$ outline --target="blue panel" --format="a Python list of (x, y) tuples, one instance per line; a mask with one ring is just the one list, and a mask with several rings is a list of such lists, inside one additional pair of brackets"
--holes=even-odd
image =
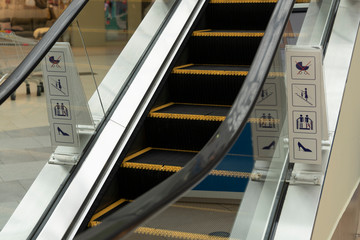
[[(245, 127), (240, 136), (232, 148), (229, 152), (216, 168), (218, 170), (223, 170), (243, 172), (252, 172), (253, 167), (254, 163), (253, 156), (253, 151), (251, 135), (251, 124), (247, 123)], [(211, 176), (213, 175), (207, 177), (198, 185), (193, 189), (196, 190), (213, 191), (236, 192), (244, 192), (246, 188), (248, 182), (248, 178), (222, 177), (224, 176)], [(239, 156), (240, 153), (243, 156)]]
[(252, 156), (253, 154), (252, 140), (251, 129), (251, 124), (249, 123), (247, 123), (244, 128), (241, 134), (238, 139), (235, 143), (231, 150), (230, 149), (229, 154), (240, 154)]
[(213, 191), (235, 192), (244, 192), (246, 188), (248, 182), (248, 178), (234, 178), (226, 177), (212, 176), (208, 176), (208, 177), (195, 187), (194, 190)]
[(225, 157), (215, 169), (220, 170), (236, 171), (241, 172), (251, 172), (253, 168), (254, 162), (253, 157), (241, 156), (230, 155), (226, 155)]

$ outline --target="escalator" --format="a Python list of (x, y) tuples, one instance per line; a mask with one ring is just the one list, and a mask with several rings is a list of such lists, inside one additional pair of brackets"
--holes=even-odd
[[(126, 223), (118, 229), (134, 229), (135, 225), (147, 218), (161, 207), (165, 206), (201, 180), (206, 173), (216, 177), (226, 176), (241, 179), (236, 182), (245, 188), (254, 164), (253, 159), (242, 163), (236, 171), (217, 169), (212, 170), (230, 149), (244, 127), (251, 124), (246, 123), (268, 71), (292, 7), (293, 1), (283, 1), (275, 8), (277, 0), (207, 0), (188, 35), (170, 65), (144, 112), (116, 162), (104, 184), (101, 179), (110, 166), (105, 164), (99, 175), (89, 177), (97, 184), (103, 184), (100, 191), (96, 193), (95, 187), (89, 185), (90, 193), (84, 191), (81, 199), (71, 195), (72, 188), (79, 192), (86, 184), (79, 184), (75, 181), (87, 161), (82, 162), (69, 171), (72, 175), (67, 183), (61, 186), (60, 193), (53, 205), (47, 206), (48, 215), (44, 213), (39, 222), (31, 233), (32, 238), (47, 239), (47, 233), (53, 234), (52, 223), (57, 223), (55, 215), (60, 213), (61, 218), (69, 227), (56, 224), (56, 235), (71, 239), (75, 230), (81, 239), (90, 239), (86, 234), (92, 235), (92, 230), (101, 230), (108, 216), (115, 216), (119, 209), (130, 212), (140, 204), (145, 204), (151, 210), (137, 211), (131, 216), (126, 212)], [(270, 18), (273, 19), (268, 33), (277, 27), (273, 39), (269, 34), (266, 41), (261, 42)], [(263, 50), (270, 50), (267, 57), (255, 56), (259, 45), (264, 43)], [(75, 215), (87, 209), (85, 216), (65, 217), (63, 213)], [(69, 207), (81, 205), (77, 210), (61, 210), (62, 205)], [(152, 199), (148, 196), (156, 196), (157, 200), (148, 205), (144, 199)], [(241, 136), (240, 142), (251, 142), (250, 136)], [(91, 142), (84, 156), (90, 155), (93, 147)], [(270, 16), (276, 10), (280, 20)], [(168, 185), (164, 185), (166, 179), (175, 179)], [(97, 196), (94, 201), (88, 201), (95, 192)], [(165, 188), (170, 197), (162, 197)], [(245, 80), (253, 69), (251, 80)], [(112, 156), (116, 156), (114, 147), (111, 151)], [(175, 176), (180, 176), (182, 180), (177, 180)], [(172, 193), (172, 188), (179, 192)], [(71, 204), (67, 203), (69, 195)], [(236, 118), (225, 118), (229, 115)], [(99, 140), (93, 137), (94, 142)], [(66, 229), (63, 233), (60, 228)]]
[[(82, 225), (81, 231), (100, 224), (102, 219), (154, 187), (174, 173), (179, 171), (200, 151), (225, 119), (234, 101), (242, 86), (277, 1), (272, 0), (260, 1), (225, 1), (210, 0), (192, 32), (162, 83), (146, 113), (142, 120), (118, 161), (119, 168), (114, 170), (85, 219)], [(253, 161), (244, 161), (233, 177), (238, 177), (245, 187), (252, 170)], [(214, 170), (209, 174), (214, 176), (235, 174), (235, 172)], [(243, 136), (241, 141), (252, 141), (248, 136)]]

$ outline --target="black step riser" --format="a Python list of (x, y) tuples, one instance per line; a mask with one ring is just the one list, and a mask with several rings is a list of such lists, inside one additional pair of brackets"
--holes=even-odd
[(145, 124), (146, 130), (147, 139), (149, 146), (158, 148), (179, 149), (199, 151), (206, 143), (217, 129), (221, 123), (220, 121), (213, 121), (191, 120), (174, 119), (152, 118), (148, 118)]
[(129, 199), (135, 199), (144, 193), (157, 185), (168, 177), (172, 175), (174, 172), (159, 171), (130, 168), (120, 168), (117, 175), (119, 184), (119, 189), (122, 194), (122, 198)]
[(190, 44), (190, 49), (192, 54), (190, 58), (190, 63), (201, 64), (217, 64), (240, 65), (250, 65), (252, 62), (257, 50), (261, 40), (261, 37), (192, 37)]
[(229, 29), (252, 30), (265, 30), (268, 22), (274, 9), (275, 5), (274, 3), (244, 3), (240, 4), (209, 4), (207, 9), (206, 16), (206, 22), (207, 28), (216, 29)]
[(214, 104), (225, 105), (231, 105), (235, 99), (244, 81), (245, 76), (217, 75), (186, 74), (171, 74), (168, 80), (169, 81), (169, 85), (171, 101), (175, 102), (186, 103)]

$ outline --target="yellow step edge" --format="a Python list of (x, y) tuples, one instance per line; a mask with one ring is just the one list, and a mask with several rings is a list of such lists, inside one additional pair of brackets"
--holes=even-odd
[[(221, 122), (225, 120), (227, 116), (217, 116), (199, 115), (181, 114), (161, 113), (150, 113), (147, 117), (158, 118), (175, 119), (184, 120), (188, 120), (209, 121), (217, 121)], [(255, 124), (263, 123), (272, 124), (280, 124), (280, 119), (273, 119), (253, 118), (248, 118), (247, 122)]]
[(192, 34), (192, 36), (197, 37), (262, 37), (264, 36), (264, 32), (219, 32), (210, 32), (211, 30), (209, 31), (194, 31)]
[(230, 76), (246, 76), (248, 73), (248, 71), (234, 71), (216, 70), (204, 70), (186, 69), (175, 69), (171, 72), (174, 74), (185, 74), (204, 75), (211, 75)]
[(150, 113), (160, 110), (175, 104), (174, 102), (169, 102), (169, 103), (159, 106), (150, 110)]
[(160, 148), (156, 148), (148, 147), (146, 148), (141, 150), (130, 155), (126, 157), (125, 158), (123, 162), (124, 163), (141, 155), (149, 151), (155, 149), (153, 150), (169, 151), (186, 152), (196, 153), (199, 151), (188, 150), (176, 149)]
[(182, 168), (183, 167), (175, 166), (160, 165), (154, 164), (137, 163), (127, 162), (123, 162), (121, 165), (122, 168), (134, 169), (147, 170), (151, 171), (170, 172), (177, 172), (181, 170)]
[(197, 240), (229, 240), (229, 238), (228, 237), (210, 236), (207, 234), (202, 234), (186, 232), (167, 230), (155, 228), (145, 227), (138, 227), (134, 232), (134, 233), (144, 235), (162, 237), (168, 239), (176, 239)]
[[(172, 166), (156, 164), (137, 163), (127, 162), (123, 162), (121, 166), (123, 168), (136, 169), (153, 171), (168, 172), (172, 172), (174, 173), (179, 171), (184, 167), (176, 166)], [(209, 174), (209, 175), (214, 176), (224, 177), (239, 178), (249, 178), (251, 174), (252, 173), (246, 172), (233, 171), (221, 170), (212, 170)]]
[(113, 209), (125, 202), (130, 200), (125, 199), (121, 199), (103, 209), (97, 213), (93, 215), (93, 216), (89, 222), (88, 225), (88, 227), (94, 227), (100, 224), (101, 223), (100, 221), (96, 221), (96, 219), (102, 216)]
[[(234, 4), (243, 3), (277, 3), (277, 0), (211, 0), (210, 3), (213, 4)], [(296, 0), (296, 3), (310, 3), (310, 0)]]
[[(219, 29), (218, 32), (208, 32), (212, 30), (200, 30), (198, 31), (194, 31), (192, 34), (192, 36), (197, 37), (262, 37), (264, 36), (264, 32), (221, 32)], [(283, 37), (298, 37), (301, 35), (298, 33), (294, 33), (288, 32), (290, 33), (285, 33), (284, 32)]]
[[(226, 117), (227, 116), (216, 116), (200, 115), (182, 114), (162, 113), (158, 113), (154, 112), (157, 111), (166, 107), (169, 106), (176, 104), (187, 105), (209, 106), (228, 107), (232, 107), (229, 105), (222, 105), (202, 104), (180, 103), (176, 103), (172, 102), (160, 106), (151, 110), (148, 116), (148, 117), (159, 118), (177, 119), (190, 120), (214, 121), (224, 121)], [(280, 124), (280, 119), (273, 119), (253, 118), (248, 118), (247, 122), (255, 124), (263, 123), (274, 124)], [(145, 151), (151, 150), (151, 148), (147, 148), (148, 150), (144, 149), (143, 151), (147, 150)]]
[(123, 162), (125, 162), (137, 157), (138, 156), (139, 156), (153, 149), (150, 147), (148, 147), (144, 149), (128, 156), (129, 157), (125, 157)]
[[(109, 206), (100, 211), (99, 213), (101, 212), (101, 216), (100, 214), (96, 214), (96, 216), (94, 215), (88, 224), (88, 227), (92, 228), (102, 223), (101, 221), (96, 221), (96, 219), (100, 217), (110, 211), (115, 208), (122, 203), (126, 201), (130, 201), (131, 203), (131, 200), (120, 199), (120, 200)], [(198, 207), (194, 206), (190, 206), (178, 204), (173, 204), (170, 206), (176, 208), (189, 209), (201, 211), (214, 212), (226, 213), (230, 213), (232, 214), (237, 212), (232, 210), (227, 210), (210, 208)]]
[(161, 148), (151, 148), (155, 150), (166, 151), (182, 152), (194, 153), (198, 153), (200, 151), (191, 150), (177, 149)]
[(223, 121), (227, 117), (225, 116), (213, 116), (205, 115), (185, 114), (163, 113), (159, 113), (155, 112), (158, 111), (172, 105), (177, 104), (193, 106), (206, 106), (227, 107), (232, 107), (229, 105), (221, 105), (205, 104), (201, 104), (181, 103), (177, 103), (172, 102), (168, 103), (152, 109), (148, 115), (148, 117), (155, 118), (179, 119), (185, 120), (189, 120), (210, 121)]
[[(236, 71), (216, 70), (203, 70), (187, 69), (183, 69), (194, 65), (195, 64), (185, 64), (187, 65), (183, 65), (175, 67), (172, 71), (173, 74), (187, 74), (206, 75), (217, 75), (236, 76), (246, 76), (248, 73), (248, 71)], [(284, 72), (270, 72), (268, 75), (269, 78), (279, 77), (283, 77), (285, 75)], [(208, 66), (212, 66), (210, 65), (205, 65)], [(227, 65), (222, 65), (225, 66)]]
[(186, 114), (182, 114), (164, 113), (156, 113), (152, 112), (154, 113), (149, 113), (148, 117), (154, 118), (171, 119), (187, 120), (204, 121), (212, 121), (221, 122), (225, 120), (226, 116), (216, 116), (202, 115)]
[(181, 203), (176, 203), (169, 206), (172, 207), (176, 208), (191, 209), (201, 211), (213, 212), (226, 213), (235, 213), (238, 211), (227, 209), (219, 209), (203, 207), (195, 206), (182, 205)]
[(213, 4), (230, 4), (237, 3), (235, 4), (240, 3), (277, 3), (277, 0), (211, 0), (210, 3)]
[(226, 107), (231, 108), (231, 105), (227, 105), (215, 104), (210, 104), (194, 103), (187, 103), (177, 102), (173, 104), (185, 105), (194, 106), (211, 106), (222, 107)]
[(178, 69), (187, 67), (195, 65), (210, 66), (225, 66), (240, 67), (250, 67), (250, 65), (235, 65), (231, 64), (233, 65), (225, 64), (198, 64), (188, 63), (190, 64), (180, 65), (178, 66), (173, 69)]
[[(205, 70), (187, 69), (183, 69), (192, 66), (194, 66), (194, 64), (185, 64), (187, 65), (183, 65), (175, 67), (172, 71), (173, 74), (189, 74), (208, 75), (229, 75), (242, 76), (246, 76), (248, 72), (249, 71), (235, 71), (215, 70)], [(204, 66), (211, 66), (213, 65), (204, 64)], [(215, 65), (218, 66), (227, 66), (225, 65)]]
[[(234, 71), (214, 70), (202, 70), (182, 69), (177, 69), (172, 71), (173, 74), (185, 74), (204, 75), (210, 75), (237, 76), (247, 76), (248, 72), (249, 71)], [(282, 72), (270, 72), (268, 75), (269, 78), (282, 77), (284, 77), (285, 74)]]

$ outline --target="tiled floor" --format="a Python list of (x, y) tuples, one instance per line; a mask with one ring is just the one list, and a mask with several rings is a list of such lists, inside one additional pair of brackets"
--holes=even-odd
[[(53, 150), (50, 142), (49, 127), (46, 106), (45, 96), (36, 96), (36, 83), (39, 78), (34, 78), (30, 83), (31, 95), (26, 95), (24, 84), (20, 86), (16, 93), (16, 100), (12, 101), (9, 99), (0, 106), (0, 230), (1, 230), (23, 197), (42, 168), (48, 160)], [(113, 48), (92, 48), (88, 49), (93, 68), (95, 72), (95, 77), (98, 84), (103, 79), (109, 68), (120, 53), (121, 49), (112, 47)], [(73, 49), (77, 65), (81, 78), (87, 98), (91, 96), (95, 90), (95, 86), (92, 75), (88, 74), (90, 70), (87, 59), (82, 49)]]
[(52, 149), (50, 143), (46, 112), (45, 111), (44, 97), (26, 96), (24, 91), (25, 87), (20, 87), (24, 89), (17, 91), (17, 101), (7, 100), (0, 108), (0, 193), (0, 229), (2, 228), (23, 197), (33, 181), (49, 158)]

